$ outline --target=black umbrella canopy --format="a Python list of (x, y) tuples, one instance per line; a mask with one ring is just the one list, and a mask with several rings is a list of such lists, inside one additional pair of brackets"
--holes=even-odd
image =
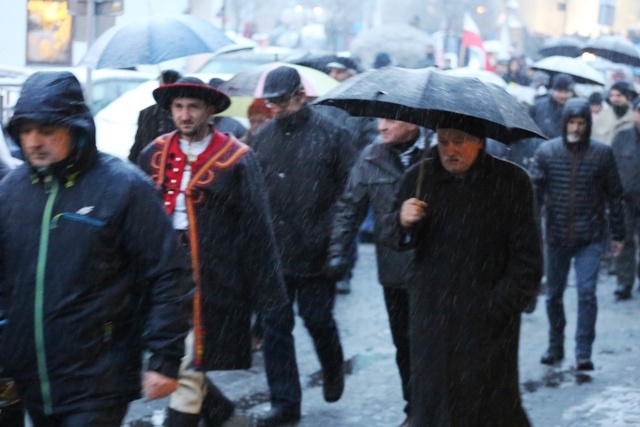
[(582, 49), (586, 44), (576, 37), (570, 36), (561, 36), (563, 37), (554, 38), (547, 40), (539, 51), (540, 54), (546, 57), (549, 56), (558, 56), (575, 57), (580, 55)]
[(418, 69), (407, 69), (396, 67), (387, 67), (379, 69), (370, 70), (349, 79), (314, 102), (320, 104), (329, 105), (344, 109), (352, 115), (378, 117), (404, 121), (435, 129), (439, 127), (453, 127), (472, 134), (494, 139), (506, 143), (529, 137), (544, 137), (542, 132), (531, 118), (524, 106), (503, 89), (495, 85), (482, 82), (475, 78), (456, 76), (432, 68)]
[(582, 51), (591, 53), (617, 63), (627, 64), (633, 66), (640, 66), (640, 50), (629, 41), (621, 36), (601, 36), (601, 37), (586, 44)]

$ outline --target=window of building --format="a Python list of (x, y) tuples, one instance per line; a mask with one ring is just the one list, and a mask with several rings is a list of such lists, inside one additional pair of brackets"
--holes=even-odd
[(50, 64), (71, 65), (72, 61), (71, 52), (72, 28), (72, 17), (68, 14), (66, 1), (56, 0), (27, 0), (28, 13), (27, 32), (27, 44), (26, 60), (27, 64)]
[(614, 22), (615, 14), (615, 8), (616, 0), (600, 0), (600, 7), (599, 11), (598, 24), (604, 26), (612, 26)]

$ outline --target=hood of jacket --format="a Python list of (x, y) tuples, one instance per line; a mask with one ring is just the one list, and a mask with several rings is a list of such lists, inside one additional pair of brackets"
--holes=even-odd
[(588, 101), (580, 98), (570, 98), (566, 103), (563, 109), (562, 123), (563, 125), (562, 135), (564, 143), (567, 144), (567, 124), (570, 119), (576, 117), (585, 118), (587, 125), (585, 131), (579, 144), (582, 145), (588, 144), (591, 135), (592, 127), (592, 118)]
[(78, 174), (89, 167), (97, 158), (97, 152), (95, 136), (95, 125), (92, 114), (85, 102), (81, 85), (77, 79), (71, 72), (36, 72), (27, 79), (23, 86), (12, 117), (7, 127), (12, 138), (21, 146), (20, 135), (20, 125), (25, 121), (35, 121), (41, 123), (62, 125), (70, 128), (74, 139), (74, 146), (69, 157), (48, 167), (44, 170), (32, 168), (36, 175), (51, 173), (66, 183), (72, 181)]

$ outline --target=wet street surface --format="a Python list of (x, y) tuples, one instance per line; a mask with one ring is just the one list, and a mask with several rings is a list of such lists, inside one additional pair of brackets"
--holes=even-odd
[[(561, 364), (551, 367), (538, 363), (547, 343), (547, 324), (543, 294), (534, 313), (523, 315), (520, 346), (520, 379), (523, 402), (533, 425), (537, 427), (597, 427), (640, 426), (640, 293), (634, 288), (633, 299), (623, 302), (614, 302), (615, 278), (602, 271), (598, 285), (599, 311), (593, 355), (595, 370), (590, 372), (576, 371), (573, 353), (573, 338), (576, 322), (576, 290), (571, 281), (565, 295), (565, 308), (567, 316), (565, 359)], [(297, 316), (295, 329), (296, 347), (303, 391), (302, 419), (297, 425), (301, 427), (354, 426), (395, 427), (404, 419), (400, 382), (381, 287), (378, 283), (373, 245), (360, 245), (360, 257), (354, 273), (351, 294), (337, 296), (335, 311), (346, 358), (346, 387), (341, 401), (330, 404), (323, 401), (319, 363), (307, 332)], [(252, 369), (245, 371), (211, 372), (209, 376), (237, 406), (236, 413), (225, 427), (252, 426), (254, 417), (269, 410), (269, 397), (261, 353), (255, 353)], [(137, 401), (132, 403), (124, 425), (130, 427), (162, 426), (167, 398), (157, 401)]]

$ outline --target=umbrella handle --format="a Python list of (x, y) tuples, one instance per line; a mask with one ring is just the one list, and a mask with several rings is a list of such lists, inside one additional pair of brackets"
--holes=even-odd
[(416, 185), (416, 190), (415, 197), (419, 200), (422, 187), (422, 183), (424, 174), (426, 154), (429, 148), (429, 132), (426, 132), (424, 138), (425, 138), (423, 151), (421, 155), (418, 174)]

